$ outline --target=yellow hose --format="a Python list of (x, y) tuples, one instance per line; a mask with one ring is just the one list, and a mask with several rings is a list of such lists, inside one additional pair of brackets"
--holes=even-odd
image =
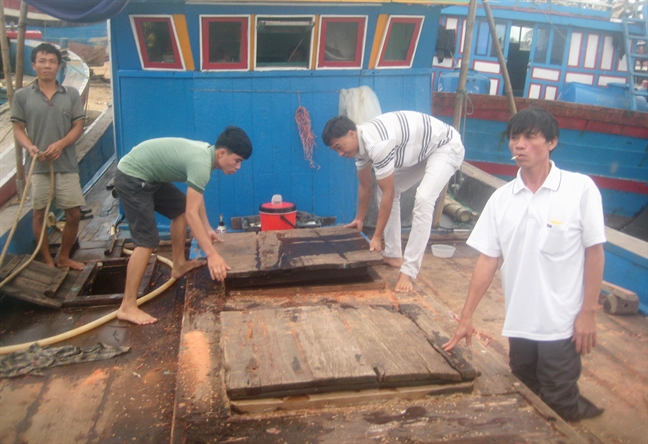
[[(37, 343), (41, 346), (50, 345), (74, 337), (91, 330), (116, 318), (118, 309), (96, 320), (77, 328), (55, 336), (36, 341), (8, 346), (0, 347), (0, 355), (8, 354), (13, 352), (22, 350), (28, 348), (32, 345)], [(175, 282), (177, 278), (171, 277), (165, 284), (137, 300), (138, 306), (154, 298), (172, 286)], [(158, 256), (158, 260), (172, 268), (173, 268), (173, 262), (166, 258)], [(132, 254), (131, 250), (122, 250), (127, 254)]]
[[(16, 219), (8, 236), (1, 254), (0, 255), (0, 266), (2, 266), (11, 241), (17, 227), (24, 203), (26, 199), (27, 193), (33, 172), (37, 161), (38, 155), (33, 158), (30, 170), (27, 178), (26, 183), (16, 215)], [(0, 289), (9, 282), (32, 262), (40, 250), (47, 228), (46, 220), (44, 219), (39, 240), (36, 248), (33, 254), (25, 263), (15, 270), (6, 278), (0, 283)], [(52, 161), (49, 162), (50, 176), (50, 185), (47, 204), (45, 210), (45, 215), (48, 215), (53, 196), (55, 176)]]

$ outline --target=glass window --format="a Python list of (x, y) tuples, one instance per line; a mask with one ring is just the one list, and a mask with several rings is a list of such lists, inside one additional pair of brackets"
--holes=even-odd
[(512, 26), (510, 36), (510, 45), (517, 46), (520, 51), (530, 51), (533, 34), (533, 28), (529, 27), (521, 26)]
[(163, 69), (184, 69), (183, 62), (181, 57), (176, 33), (172, 23), (171, 17), (156, 16), (154, 17), (131, 17), (135, 30), (138, 49), (142, 63), (144, 68)]
[[(504, 43), (506, 32), (506, 24), (502, 23), (496, 23), (496, 33), (498, 41), (500, 48), (504, 49)], [(497, 57), (497, 54), (496, 49), (491, 43), (491, 47), (490, 56), (493, 57)]]
[(234, 69), (239, 70), (244, 69), (248, 69), (248, 17), (225, 17), (203, 16), (201, 20), (202, 50), (202, 69)]
[(555, 65), (562, 65), (563, 63), (564, 56), (566, 44), (566, 30), (554, 29), (554, 35), (553, 42), (551, 52), (550, 64)]
[(491, 39), (490, 35), (489, 24), (484, 21), (480, 21), (478, 25), (478, 29), (476, 47), (476, 55), (487, 56), (488, 52), (489, 43)]
[(423, 17), (390, 17), (383, 43), (380, 58), (378, 63), (378, 67), (411, 67), (415, 51), (418, 41), (423, 20)]
[(314, 26), (313, 17), (258, 17), (256, 31), (256, 68), (308, 68), (311, 54), (312, 31)]
[(364, 44), (365, 24), (366, 18), (362, 17), (323, 17), (321, 22), (320, 39), (320, 45), (318, 57), (318, 67), (345, 68), (360, 68), (362, 64), (362, 59)]
[(535, 52), (533, 60), (536, 63), (546, 63), (549, 42), (550, 40), (550, 29), (545, 27), (539, 27), (538, 32), (538, 36), (536, 41)]

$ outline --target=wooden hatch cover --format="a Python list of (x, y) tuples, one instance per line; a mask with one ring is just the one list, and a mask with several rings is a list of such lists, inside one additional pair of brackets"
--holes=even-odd
[(281, 309), (262, 309), (247, 311), (221, 312), (221, 345), (223, 353), (227, 394), (231, 400), (304, 395), (325, 392), (436, 384), (451, 384), (474, 379), (478, 374), (471, 368), (460, 371), (453, 367), (441, 349), (433, 346), (432, 341), (411, 319), (400, 313), (382, 307), (362, 306), (354, 307), (310, 306)]
[[(68, 273), (68, 268), (62, 268), (52, 267), (37, 261), (33, 261), (9, 282), (2, 287), (1, 291), (9, 296), (42, 306), (53, 308), (58, 308), (62, 306), (62, 301), (53, 297), (63, 282)], [(5, 264), (0, 270), (0, 282), (9, 276), (17, 269), (29, 260), (30, 255), (15, 256), (7, 255)]]
[(359, 232), (351, 228), (335, 227), (326, 227), (262, 232), (228, 233), (223, 236), (224, 242), (215, 244), (218, 251), (232, 269), (228, 272), (227, 285), (246, 286), (263, 285), (268, 283), (312, 281), (319, 278), (341, 277), (358, 273), (365, 273), (368, 267), (382, 263), (382, 255), (375, 251), (369, 251), (369, 245)]

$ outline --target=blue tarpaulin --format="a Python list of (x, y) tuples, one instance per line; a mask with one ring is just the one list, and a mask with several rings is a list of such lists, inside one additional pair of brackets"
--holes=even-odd
[(64, 21), (83, 23), (91, 23), (105, 21), (118, 14), (128, 4), (130, 0), (25, 0), (29, 5), (45, 13)]

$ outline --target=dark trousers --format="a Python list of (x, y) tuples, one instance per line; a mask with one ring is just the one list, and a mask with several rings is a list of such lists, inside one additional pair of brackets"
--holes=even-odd
[(581, 358), (575, 349), (575, 344), (569, 339), (553, 341), (536, 341), (519, 338), (509, 338), (510, 349), (509, 354), (511, 372), (536, 394), (563, 419), (570, 421), (576, 421), (588, 416), (588, 412), (594, 405), (580, 394), (577, 383), (582, 369)]

